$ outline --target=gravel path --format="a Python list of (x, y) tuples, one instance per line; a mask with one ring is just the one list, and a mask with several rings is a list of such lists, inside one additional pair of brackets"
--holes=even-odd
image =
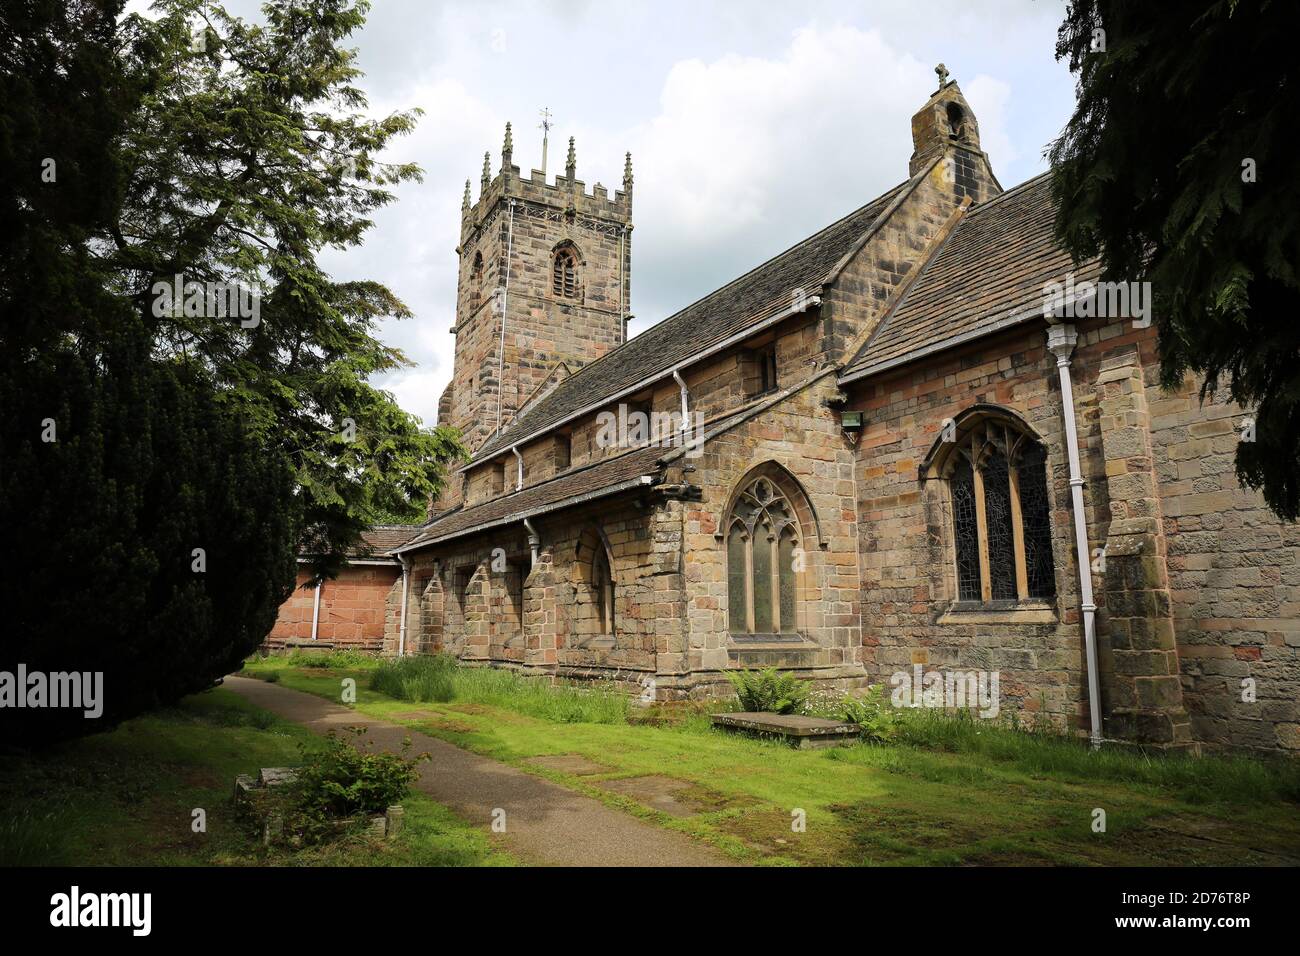
[(444, 741), (386, 721), (380, 720), (309, 694), (257, 680), (231, 676), (222, 685), (257, 705), (322, 735), (334, 728), (364, 725), (374, 746), (397, 752), (408, 735), (416, 753), (427, 751), (433, 759), (422, 764), (416, 788), (470, 820), (489, 828), (497, 808), (505, 811), (504, 847), (525, 863), (550, 866), (726, 866), (735, 864), (720, 851), (694, 841), (683, 834), (652, 825), (578, 793), (495, 760), (470, 753)]

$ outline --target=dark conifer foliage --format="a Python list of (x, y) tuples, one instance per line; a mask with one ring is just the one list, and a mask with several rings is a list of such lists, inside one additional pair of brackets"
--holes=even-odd
[(1192, 0), (1173, 4), (1109, 0), (1073, 0), (1059, 33), (1057, 53), (1077, 76), (1079, 98), (1073, 117), (1050, 151), (1058, 209), (1057, 234), (1077, 259), (1100, 254), (1107, 277), (1119, 281), (1151, 280), (1165, 383), (1172, 385), (1195, 372), (1205, 398), (1224, 388), (1234, 401), (1255, 409), (1255, 428), (1237, 446), (1237, 471), (1244, 484), (1262, 490), (1268, 505), (1281, 517), (1294, 521), (1300, 513), (1300, 179), (1295, 117), (1300, 78), (1293, 46), (1300, 24), (1300, 5), (1276, 0)]
[[(80, 709), (14, 708), (0, 710), (0, 741), (24, 746), (92, 732), (205, 687), (234, 668), (266, 635), (294, 584), (299, 545), (311, 541), (320, 574), (330, 574), (365, 526), (387, 512), (404, 511), (439, 491), (447, 462), (463, 452), (454, 432), (425, 428), (367, 380), (406, 361), (374, 336), (379, 319), (408, 312), (398, 298), (377, 282), (335, 282), (315, 262), (321, 247), (357, 245), (370, 224), (366, 214), (392, 198), (382, 186), (418, 176), (414, 166), (380, 164), (368, 157), (412, 125), (410, 115), (367, 120), (345, 39), (363, 23), (364, 7), (333, 0), (268, 3), (265, 28), (247, 25), (207, 2), (166, 2), (153, 20), (122, 16), (123, 0), (10, 0), (0, 10), (0, 519), (0, 672), (103, 672), (102, 717), (87, 720)], [(156, 285), (177, 277), (205, 284), (237, 283), (260, 292), (259, 321), (157, 308)]]

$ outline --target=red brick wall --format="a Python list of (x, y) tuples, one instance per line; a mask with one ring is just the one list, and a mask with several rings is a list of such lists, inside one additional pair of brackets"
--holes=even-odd
[[(394, 586), (400, 586), (401, 570), (396, 566), (357, 565), (343, 570), (337, 579), (327, 581), (322, 585), (317, 640), (356, 650), (379, 651), (383, 643), (386, 602)], [(282, 647), (288, 642), (311, 641), (314, 589), (301, 587), (310, 578), (306, 572), (300, 572), (294, 594), (281, 606), (277, 620), (264, 645), (271, 648)]]

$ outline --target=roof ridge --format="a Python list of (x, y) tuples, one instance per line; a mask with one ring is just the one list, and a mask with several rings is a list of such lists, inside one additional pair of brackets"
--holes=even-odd
[(970, 211), (972, 216), (985, 210), (995, 206), (1005, 198), (1015, 195), (1033, 185), (1037, 185), (1039, 181), (1051, 176), (1053, 171), (1049, 169), (1018, 184), (981, 203), (975, 204)]
[[(572, 382), (583, 381), (583, 373), (611, 360), (634, 344), (643, 342), (658, 330), (664, 329), (676, 320), (702, 304), (778, 262), (785, 257), (877, 205), (888, 200), (913, 181), (909, 178), (812, 233), (804, 237), (737, 276), (665, 317), (598, 358), (584, 364), (552, 389), (551, 395), (563, 387), (577, 388)], [(488, 447), (493, 447), (493, 456), (511, 444), (493, 445), (511, 430), (526, 422), (527, 414), (515, 418), (507, 428), (498, 431), (488, 438), (475, 454), (473, 461)], [(529, 411), (535, 411), (540, 404), (540, 398)], [(753, 316), (764, 315), (760, 309)]]
[[(875, 374), (1002, 330), (1041, 314), (1041, 282), (1070, 258), (1054, 237), (1054, 217), (1049, 188), (1052, 173), (1050, 169), (1023, 182), (969, 212), (924, 267), (916, 281), (859, 352), (845, 365), (840, 384)], [(979, 216), (985, 208), (993, 210), (991, 215)]]

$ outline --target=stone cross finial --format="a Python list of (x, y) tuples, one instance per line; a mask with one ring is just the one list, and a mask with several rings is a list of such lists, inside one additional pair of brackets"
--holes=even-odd
[(566, 165), (566, 178), (571, 179), (575, 178), (576, 168), (576, 158), (575, 141), (574, 137), (570, 137)]
[(462, 203), (462, 211), (464, 212), (469, 210), (471, 206), (471, 181), (467, 178), (465, 185)]
[(491, 181), (490, 170), (490, 153), (485, 150), (481, 182), (483, 191), (486, 191)]
[(623, 179), (623, 183), (625, 190), (631, 189), (633, 183), (632, 162), (630, 152), (626, 152), (625, 165)]
[(934, 71), (939, 77), (939, 89), (941, 90), (947, 85), (949, 72), (948, 71), (943, 63), (939, 63), (936, 67)]
[(511, 165), (512, 159), (513, 145), (511, 123), (507, 121), (505, 129), (505, 135), (502, 156), (502, 161), (503, 169), (507, 168)]

